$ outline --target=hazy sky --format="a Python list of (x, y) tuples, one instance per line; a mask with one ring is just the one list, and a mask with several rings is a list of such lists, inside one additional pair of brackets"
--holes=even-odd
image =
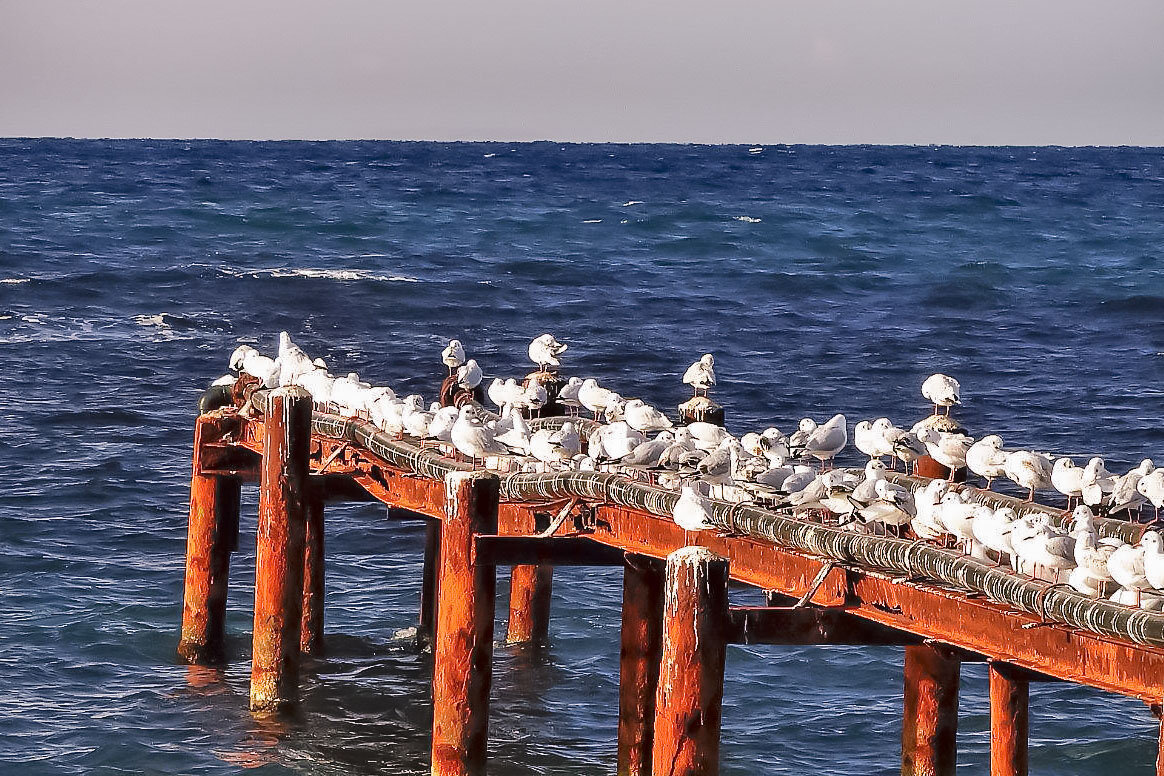
[(1164, 144), (1164, 0), (807, 0), (646, 2), (634, 0), (426, 0), (417, 3), (382, 0), (190, 0), (0, 0), (0, 136), (469, 139), (776, 143)]

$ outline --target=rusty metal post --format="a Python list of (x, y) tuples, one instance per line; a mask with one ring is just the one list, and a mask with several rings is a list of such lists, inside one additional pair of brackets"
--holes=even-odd
[(548, 628), (551, 606), (553, 571), (553, 565), (516, 565), (512, 568), (510, 588), (510, 607), (506, 643), (545, 643), (548, 638)]
[(437, 603), (439, 592), (439, 574), (441, 527), (441, 520), (430, 519), (425, 522), (426, 531), (421, 586), (417, 643), (421, 648), (432, 643), (435, 630), (435, 620)]
[(628, 553), (625, 557), (620, 656), (617, 776), (650, 776), (656, 699), (662, 643), (664, 571), (662, 563), (650, 557)]
[(1028, 770), (1029, 708), (1029, 679), (1017, 675), (1004, 664), (990, 662), (989, 667), (989, 682), (991, 733), (991, 776), (1027, 776)]
[(431, 773), (435, 776), (476, 776), (485, 772), (489, 698), (491, 682), (496, 575), (495, 566), (478, 563), (475, 554), (475, 536), (496, 533), (499, 486), (497, 475), (481, 472), (452, 472), (445, 477), (446, 511), (440, 539), (440, 572), (433, 674), (433, 720)]
[(655, 709), (654, 738), (651, 761), (653, 773), (675, 776), (710, 776), (718, 772), (721, 711), (726, 645), (728, 562), (702, 547), (685, 547), (674, 552), (667, 558), (662, 635), (662, 651)]
[(306, 504), (312, 398), (306, 390), (292, 386), (274, 390), (268, 396), (268, 409), (264, 420), (265, 438), (262, 460), (256, 554), (256, 569), (250, 706), (252, 710), (280, 710), (297, 702), (300, 653), (300, 634), (302, 615)]
[(960, 660), (939, 647), (928, 644), (920, 644), (905, 647), (905, 668), (904, 711), (902, 737), (902, 765), (901, 772), (903, 776), (953, 776), (956, 765), (956, 739), (958, 715), (958, 691), (960, 676)]
[(318, 495), (312, 495), (306, 503), (303, 597), (300, 639), (300, 649), (303, 654), (322, 656), (324, 649), (325, 565), (324, 514), (324, 500)]
[(190, 663), (215, 663), (224, 660), (225, 616), (230, 553), (237, 548), (241, 480), (231, 477), (206, 476), (201, 474), (201, 452), (203, 432), (208, 419), (201, 415), (196, 422), (189, 513), (182, 630), (178, 652), (181, 657)]

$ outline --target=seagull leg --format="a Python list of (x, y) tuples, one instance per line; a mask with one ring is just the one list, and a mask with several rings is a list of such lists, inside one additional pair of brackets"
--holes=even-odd
[(1034, 502), (1034, 498), (1035, 488), (1032, 486), (1029, 493), (1028, 498), (1025, 500), (1030, 503)]

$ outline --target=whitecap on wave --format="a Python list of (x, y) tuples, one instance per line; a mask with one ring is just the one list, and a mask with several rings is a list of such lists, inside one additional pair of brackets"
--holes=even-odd
[(621, 205), (624, 207), (628, 207), (636, 205), (643, 204), (643, 201), (634, 200), (630, 200)]
[(22, 284), (30, 282), (32, 278), (0, 278), (0, 284)]
[(291, 267), (256, 270), (241, 270), (224, 267), (218, 267), (221, 273), (234, 277), (263, 278), (283, 278), (292, 277), (335, 280), (347, 282), (354, 281), (401, 282), (413, 283), (420, 282), (418, 278), (401, 275), (388, 275), (360, 269), (289, 268)]
[(581, 223), (588, 224), (602, 223), (602, 219), (587, 219), (589, 220), (585, 220)]
[(732, 219), (739, 221), (747, 223), (760, 223), (763, 219), (746, 216), (736, 216)]

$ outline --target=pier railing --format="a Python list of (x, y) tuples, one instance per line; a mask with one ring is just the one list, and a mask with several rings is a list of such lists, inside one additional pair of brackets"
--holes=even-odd
[[(618, 773), (712, 774), (717, 768), (725, 644), (885, 644), (905, 647), (902, 773), (954, 773), (959, 665), (967, 660), (989, 663), (993, 774), (1026, 774), (1028, 682), (1066, 680), (1142, 699), (1158, 714), (1164, 693), (1164, 615), (1088, 598), (1063, 586), (1027, 579), (925, 542), (854, 534), (753, 505), (714, 502), (713, 519), (719, 531), (686, 532), (671, 520), (676, 493), (615, 472), (503, 473), (480, 471), (416, 440), (390, 438), (369, 423), (313, 411), (310, 395), (298, 388), (255, 393), (245, 414), (233, 406), (205, 413), (196, 420), (181, 652), (188, 661), (222, 661), (229, 554), (237, 547), (240, 485), (252, 481), (260, 486), (250, 707), (262, 712), (295, 705), (300, 655), (322, 651), (324, 598), (324, 504), (336, 500), (376, 500), (428, 523), (418, 635), (434, 651), (432, 773), (484, 773), (495, 607), (496, 565), (512, 565), (508, 640), (545, 638), (554, 565), (617, 565), (624, 569), (619, 695)], [(729, 579), (766, 590), (768, 606), (739, 607), (727, 603)], [(1101, 521), (1100, 531), (1128, 539), (1134, 528), (1118, 521)], [(1001, 505), (1008, 497), (982, 493), (975, 497)]]

